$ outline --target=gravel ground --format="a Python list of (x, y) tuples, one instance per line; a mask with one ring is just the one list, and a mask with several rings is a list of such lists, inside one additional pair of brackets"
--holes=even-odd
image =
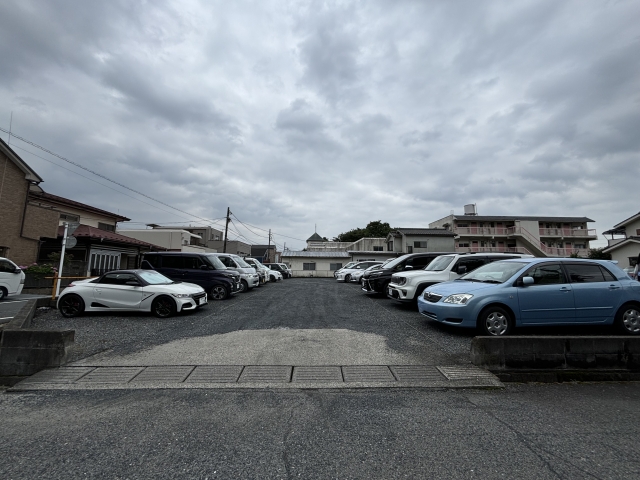
[(73, 362), (104, 351), (111, 351), (115, 354), (127, 354), (176, 340), (251, 329), (256, 330), (285, 328), (298, 329), (345, 329), (385, 336), (390, 347), (396, 351), (418, 356), (431, 352), (447, 355), (455, 362), (468, 362), (468, 355), (473, 332), (449, 328), (428, 322), (414, 310), (383, 298), (372, 298), (362, 293), (357, 285), (338, 283), (331, 279), (290, 279), (274, 284), (270, 284), (222, 302), (211, 302), (199, 311), (176, 316), (168, 319), (159, 319), (144, 313), (121, 313), (116, 316), (105, 313), (93, 313), (70, 319), (63, 318), (56, 309), (38, 311), (33, 321), (32, 328), (53, 329), (73, 329), (76, 333), (74, 346), (70, 349), (68, 361)]
[[(358, 285), (339, 283), (332, 279), (307, 278), (287, 280), (269, 284), (221, 302), (210, 301), (208, 305), (196, 312), (179, 315), (168, 319), (160, 319), (144, 313), (121, 313), (116, 316), (106, 313), (91, 313), (72, 319), (63, 318), (56, 309), (38, 311), (33, 323), (33, 328), (52, 329), (72, 329), (76, 331), (75, 343), (69, 353), (68, 361), (73, 362), (101, 352), (110, 351), (115, 355), (133, 353), (176, 340), (227, 333), (242, 330), (298, 329), (344, 329), (383, 336), (393, 351), (412, 356), (416, 361), (431, 364), (435, 354), (453, 363), (468, 363), (471, 339), (477, 332), (428, 321), (418, 313), (416, 308), (398, 303), (384, 297), (372, 297), (364, 294)], [(607, 335), (613, 333), (610, 327), (580, 327), (576, 328), (533, 328), (517, 330), (518, 334), (571, 335)]]

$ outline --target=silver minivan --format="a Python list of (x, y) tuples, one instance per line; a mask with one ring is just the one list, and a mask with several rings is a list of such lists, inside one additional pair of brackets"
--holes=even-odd
[(16, 295), (20, 294), (23, 288), (25, 280), (25, 274), (17, 265), (7, 258), (0, 257), (0, 301), (9, 295)]
[(246, 262), (238, 255), (225, 253), (212, 253), (208, 254), (215, 256), (229, 269), (237, 271), (241, 277), (241, 281), (240, 292), (246, 292), (254, 288), (259, 286), (260, 283), (259, 276), (254, 268)]

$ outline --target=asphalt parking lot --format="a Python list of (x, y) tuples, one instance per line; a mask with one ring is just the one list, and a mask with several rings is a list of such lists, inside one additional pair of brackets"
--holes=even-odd
[(20, 310), (29, 299), (40, 297), (38, 294), (37, 296), (31, 295), (26, 295), (14, 295), (6, 298), (0, 302), (0, 324), (6, 323), (10, 321)]

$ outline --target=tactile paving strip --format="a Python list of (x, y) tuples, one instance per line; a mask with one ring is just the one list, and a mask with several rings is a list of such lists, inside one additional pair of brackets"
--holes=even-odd
[(342, 368), (345, 382), (393, 382), (396, 380), (388, 366), (344, 366)]

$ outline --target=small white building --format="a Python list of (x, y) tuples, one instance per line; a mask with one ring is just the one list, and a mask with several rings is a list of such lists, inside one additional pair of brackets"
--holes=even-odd
[[(611, 254), (612, 260), (616, 260), (621, 268), (630, 267), (634, 267), (640, 255), (640, 211), (638, 213), (617, 224), (610, 230), (603, 232), (603, 235), (610, 235), (613, 237), (608, 241), (609, 245), (602, 251)], [(623, 238), (614, 238), (614, 236), (623, 236)]]
[(293, 251), (285, 250), (282, 254), (282, 261), (288, 265), (291, 269), (294, 277), (333, 277), (334, 271), (340, 269), (351, 260), (351, 255), (344, 251)]
[(125, 229), (118, 229), (116, 233), (129, 237), (163, 247), (171, 251), (207, 253), (216, 253), (217, 249), (207, 248), (201, 245), (202, 241), (201, 237), (188, 231), (180, 229), (164, 229), (135, 229), (131, 230)]

